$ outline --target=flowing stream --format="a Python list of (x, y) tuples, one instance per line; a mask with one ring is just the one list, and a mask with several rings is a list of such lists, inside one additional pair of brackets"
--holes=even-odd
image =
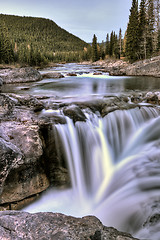
[(53, 137), (56, 130), (59, 141), (56, 143), (61, 145), (63, 150), (63, 154), (67, 163), (71, 180), (71, 187), (67, 189), (50, 189), (43, 194), (41, 199), (27, 207), (23, 210), (31, 212), (46, 211), (60, 212), (74, 216), (95, 215), (102, 221), (104, 225), (116, 227), (119, 230), (126, 231), (142, 239), (159, 239), (158, 231), (160, 224), (155, 227), (142, 226), (153, 210), (151, 203), (160, 201), (160, 111), (158, 108), (144, 107), (127, 110), (118, 110), (113, 112), (102, 118), (99, 113), (95, 113), (85, 110), (84, 113), (87, 118), (86, 122), (76, 122), (75, 125), (70, 118), (66, 117), (66, 124), (57, 124), (53, 126)]

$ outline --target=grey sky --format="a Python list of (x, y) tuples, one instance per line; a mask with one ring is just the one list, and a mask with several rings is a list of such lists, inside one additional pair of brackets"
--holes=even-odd
[(78, 0), (80, 1), (72, 0), (25, 0), (27, 1), (19, 0), (0, 0), (0, 12), (4, 14), (13, 14), (15, 15), (26, 16), (43, 17), (51, 19), (57, 23), (61, 27), (65, 29), (71, 33), (79, 37), (87, 42), (91, 42), (94, 34), (96, 34), (99, 42), (106, 39), (106, 34), (111, 32), (113, 29), (118, 34), (120, 26), (122, 29), (122, 35), (126, 29), (128, 20), (129, 12), (131, 5), (132, 0)]

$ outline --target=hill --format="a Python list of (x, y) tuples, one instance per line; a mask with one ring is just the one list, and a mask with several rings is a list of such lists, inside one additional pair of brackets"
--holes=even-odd
[(38, 52), (50, 61), (55, 60), (65, 60), (64, 55), (66, 59), (66, 55), (71, 57), (71, 52), (75, 54), (80, 51), (81, 51), (89, 45), (77, 37), (58, 26), (56, 23), (51, 20), (42, 18), (28, 17), (23, 17), (11, 15), (6, 15), (0, 14), (1, 29), (5, 28), (3, 26), (8, 29), (7, 35), (11, 43), (14, 50), (22, 61), (22, 55), (27, 51), (32, 49), (36, 52)]

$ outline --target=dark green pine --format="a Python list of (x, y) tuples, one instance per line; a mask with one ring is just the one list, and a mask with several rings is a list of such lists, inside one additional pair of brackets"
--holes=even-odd
[(138, 30), (139, 26), (138, 9), (138, 2), (137, 0), (133, 0), (132, 2), (132, 6), (130, 10), (129, 22), (128, 25), (127, 30), (126, 47), (126, 55), (130, 62), (133, 62), (137, 60), (139, 56), (138, 48), (139, 44), (139, 32)]
[(98, 55), (97, 42), (97, 38), (95, 34), (94, 33), (92, 44), (92, 61), (94, 62), (98, 60)]

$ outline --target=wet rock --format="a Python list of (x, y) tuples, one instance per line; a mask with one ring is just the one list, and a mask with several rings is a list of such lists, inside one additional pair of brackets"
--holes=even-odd
[(73, 119), (74, 122), (79, 121), (84, 121), (86, 120), (86, 116), (85, 115), (79, 107), (75, 105), (71, 105), (66, 107), (63, 109), (63, 111), (65, 115), (71, 117), (69, 118)]
[(13, 168), (15, 169), (19, 167), (19, 165), (21, 165), (23, 161), (23, 155), (19, 148), (18, 148), (13, 144), (7, 141), (5, 141), (1, 136), (0, 139), (0, 196), (2, 193), (4, 188), (4, 184), (8, 176)]
[(31, 82), (38, 81), (42, 79), (41, 74), (35, 69), (31, 67), (25, 67), (27, 68), (22, 68), (8, 69), (4, 69), (0, 70), (0, 76), (3, 80), (3, 83), (6, 84), (16, 83)]
[(0, 88), (3, 84), (3, 80), (4, 79), (0, 78)]
[(60, 140), (57, 133), (56, 128), (51, 122), (47, 122), (46, 124), (41, 125), (41, 129), (40, 130), (44, 140), (44, 155), (47, 160), (47, 162), (45, 165), (46, 173), (50, 182), (51, 185), (56, 186), (61, 186), (66, 187), (70, 186), (70, 179), (64, 155), (64, 149), (62, 148), (62, 144), (60, 144)]
[(102, 75), (102, 73), (100, 72), (97, 72), (93, 73), (93, 75)]
[(75, 73), (68, 73), (67, 76), (77, 76), (77, 74)]
[(48, 72), (46, 73), (41, 73), (43, 79), (46, 78), (50, 78), (48, 79), (53, 78), (59, 79), (60, 78), (64, 78), (64, 75), (60, 74), (62, 73), (54, 72)]
[(147, 103), (155, 104), (159, 104), (160, 102), (160, 92), (149, 92), (145, 95), (145, 99)]
[(81, 218), (76, 218), (58, 213), (42, 213), (30, 214), (25, 212), (9, 211), (5, 211), (0, 213), (0, 238), (8, 240), (16, 240), (21, 239), (25, 240), (32, 239), (43, 239), (62, 240), (66, 239), (75, 240), (81, 240), (85, 239), (96, 240), (105, 239), (120, 240), (130, 240), (135, 239), (129, 234), (117, 231), (116, 229), (103, 226), (101, 222), (97, 218), (93, 216), (89, 216)]

